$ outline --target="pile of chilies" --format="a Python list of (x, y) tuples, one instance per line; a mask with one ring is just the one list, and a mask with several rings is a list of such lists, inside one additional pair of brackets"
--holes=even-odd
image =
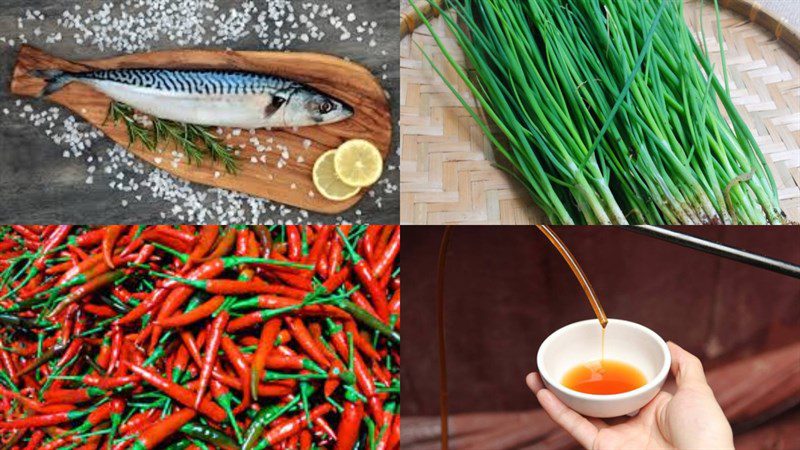
[[(474, 75), (461, 68), (429, 22), (424, 20), (448, 62), (469, 89), (487, 118), (483, 119), (428, 56), (429, 61), (510, 164), (508, 170), (521, 181), (552, 224), (624, 224), (629, 223), (665, 224), (778, 224), (786, 222), (778, 200), (778, 190), (756, 140), (734, 105), (729, 92), (724, 50), (720, 67), (725, 81), (717, 79), (705, 43), (705, 30), (701, 30), (701, 45), (684, 21), (683, 0), (446, 0), (443, 5), (454, 13), (441, 15), (465, 53)], [(717, 38), (722, 39), (717, 0)], [(426, 0), (441, 12), (435, 0)]]
[(396, 261), (400, 244), (400, 226), (294, 226), (276, 227), (256, 226), (24, 226), (0, 226), (0, 449), (9, 449), (247, 449), (280, 448), (390, 449), (399, 447), (400, 279)]

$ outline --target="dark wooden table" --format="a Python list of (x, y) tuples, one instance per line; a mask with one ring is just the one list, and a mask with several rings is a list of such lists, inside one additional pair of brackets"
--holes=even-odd
[[(173, 204), (151, 196), (150, 189), (142, 188), (134, 192), (124, 192), (108, 187), (114, 176), (104, 173), (96, 162), (97, 156), (103, 156), (114, 143), (106, 138), (96, 139), (81, 157), (62, 157), (68, 146), (54, 142), (41, 127), (34, 126), (29, 119), (18, 117), (28, 103), (38, 112), (53, 106), (44, 100), (25, 99), (17, 106), (19, 99), (9, 94), (9, 79), (20, 43), (19, 34), (24, 33), (28, 43), (64, 58), (76, 60), (110, 57), (121, 53), (110, 48), (102, 51), (88, 40), (80, 45), (73, 36), (74, 31), (56, 23), (66, 9), (78, 14), (100, 9), (104, 2), (99, 0), (1, 0), (0, 21), (0, 41), (0, 222), (41, 223), (53, 222), (92, 223), (179, 222), (180, 218), (172, 212)], [(397, 128), (399, 85), (398, 30), (398, 5), (396, 0), (328, 0), (338, 17), (346, 17), (349, 12), (345, 8), (350, 3), (359, 21), (378, 22), (373, 37), (378, 45), (368, 46), (368, 38), (359, 43), (354, 39), (342, 41), (326, 19), (316, 19), (327, 36), (322, 42), (295, 40), (288, 50), (322, 52), (348, 58), (369, 67), (390, 95), (394, 120), (393, 149), (386, 164), (396, 170), (385, 170), (384, 175), (393, 186), (399, 186), (398, 132)], [(386, 194), (382, 185), (375, 195), (382, 197), (380, 208), (373, 197), (366, 195), (357, 206), (338, 217), (309, 213), (307, 221), (329, 223), (341, 220), (369, 223), (399, 223), (399, 189)], [(268, 50), (267, 46), (251, 32), (249, 36), (220, 45), (202, 45), (207, 48), (231, 48), (235, 50)], [(267, 209), (261, 213), (259, 221), (295, 220), (300, 214), (294, 207), (291, 213), (281, 216)], [(26, 10), (40, 10), (46, 18), (41, 21), (25, 21), (23, 30), (18, 28), (18, 18), (26, 16)], [(216, 0), (219, 15), (243, 3), (236, 0)], [(152, 50), (174, 49), (180, 46), (166, 38), (150, 46)], [(61, 107), (54, 133), (63, 132), (62, 121), (72, 114)], [(46, 35), (60, 31), (64, 37), (60, 42), (46, 43)], [(88, 167), (97, 165), (92, 184), (87, 184)], [(195, 192), (209, 191), (205, 186), (191, 185)], [(256, 12), (247, 26), (257, 26)], [(147, 172), (132, 177), (143, 180)], [(88, 155), (94, 155), (95, 163), (87, 161)], [(206, 35), (213, 33), (207, 22)], [(255, 2), (261, 10), (266, 2)], [(37, 37), (33, 30), (38, 27), (41, 33)], [(8, 39), (15, 39), (14, 46), (8, 44)], [(301, 1), (295, 0), (297, 12)], [(119, 7), (112, 10), (119, 16)], [(148, 165), (144, 171), (154, 170)]]

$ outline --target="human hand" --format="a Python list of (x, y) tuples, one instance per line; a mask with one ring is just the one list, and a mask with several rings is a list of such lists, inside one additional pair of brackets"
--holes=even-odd
[(674, 395), (661, 391), (655, 398), (642, 408), (635, 417), (613, 419), (609, 421), (584, 417), (569, 408), (552, 393), (546, 389), (537, 373), (531, 373), (526, 378), (527, 383), (548, 415), (576, 439), (585, 449), (600, 450), (635, 449), (678, 449), (682, 450), (697, 449), (734, 449), (733, 437), (731, 428), (706, 380), (700, 360), (670, 341), (668, 345), (672, 359), (671, 371), (676, 378), (677, 390)]

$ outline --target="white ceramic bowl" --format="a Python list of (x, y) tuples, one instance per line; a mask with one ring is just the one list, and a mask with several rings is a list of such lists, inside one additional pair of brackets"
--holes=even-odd
[(621, 361), (638, 368), (645, 376), (647, 384), (635, 390), (619, 394), (605, 395), (585, 394), (566, 387), (560, 383), (566, 372), (577, 365), (601, 358), (601, 327), (595, 318), (570, 324), (554, 332), (540, 346), (537, 356), (537, 366), (542, 379), (547, 388), (569, 407), (583, 415), (601, 418), (617, 417), (636, 412), (656, 396), (665, 381), (671, 365), (670, 353), (664, 340), (651, 330), (641, 325), (624, 320), (610, 319), (606, 327), (605, 346), (605, 358)]

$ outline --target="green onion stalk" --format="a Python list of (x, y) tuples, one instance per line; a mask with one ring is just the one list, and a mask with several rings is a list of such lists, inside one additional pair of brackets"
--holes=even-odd
[[(498, 166), (518, 179), (553, 224), (777, 224), (786, 222), (778, 202), (777, 188), (754, 137), (732, 103), (727, 86), (719, 81), (706, 52), (696, 41), (685, 21), (682, 0), (445, 0), (443, 6), (428, 0), (441, 16), (463, 50), (470, 67), (470, 73), (457, 62), (412, 0), (413, 4), (449, 64), (464, 82), (483, 114), (450, 83), (421, 46), (422, 53), (508, 163)], [(714, 4), (719, 24), (719, 6)]]

